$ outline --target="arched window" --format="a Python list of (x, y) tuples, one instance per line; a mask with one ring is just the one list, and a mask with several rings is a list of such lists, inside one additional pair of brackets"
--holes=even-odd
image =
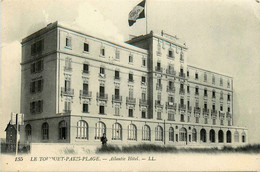
[(67, 137), (67, 124), (64, 120), (60, 122), (59, 125), (59, 139), (66, 139)]
[(118, 123), (116, 123), (112, 125), (112, 140), (122, 140), (122, 126)]
[(42, 139), (44, 140), (48, 140), (49, 138), (49, 126), (47, 122), (46, 122), (42, 124)]
[(104, 135), (102, 134), (106, 134), (106, 127), (104, 123), (102, 122), (97, 122), (95, 125), (95, 139), (99, 139)]
[(228, 130), (226, 134), (227, 143), (231, 143), (232, 139), (231, 136), (232, 138), (231, 134), (232, 133)]
[(179, 141), (187, 141), (187, 131), (183, 126), (179, 131)]
[(87, 122), (86, 122), (82, 120), (81, 120), (77, 122), (77, 137), (75, 138), (80, 139), (88, 139), (88, 126)]
[(31, 130), (31, 125), (29, 124), (27, 124), (25, 128), (26, 137), (27, 141), (31, 135), (32, 129)]
[(155, 140), (158, 141), (163, 141), (163, 130), (161, 126), (157, 126), (155, 129)]
[(169, 141), (174, 141), (174, 131), (173, 127), (170, 127), (169, 130)]
[(218, 141), (219, 143), (223, 143), (224, 139), (224, 134), (222, 130), (219, 130), (218, 135)]
[(130, 124), (129, 126), (128, 124), (128, 140), (137, 140), (137, 129), (135, 125), (134, 124)]
[(242, 143), (245, 143), (246, 141), (246, 135), (244, 131), (241, 135), (242, 135), (241, 139), (242, 137)]
[(200, 134), (200, 139), (202, 142), (206, 142), (206, 130), (205, 129), (201, 129)]
[(239, 135), (238, 131), (235, 131), (234, 136), (234, 140), (235, 142), (239, 142)]
[(210, 137), (209, 135), (210, 139), (210, 142), (215, 142), (215, 132), (212, 128), (210, 131)]
[(142, 140), (150, 140), (150, 133), (151, 135), (150, 131), (150, 127), (148, 125), (144, 125), (142, 129)]
[(193, 128), (192, 133), (192, 140), (193, 142), (197, 142), (197, 133), (195, 128)]

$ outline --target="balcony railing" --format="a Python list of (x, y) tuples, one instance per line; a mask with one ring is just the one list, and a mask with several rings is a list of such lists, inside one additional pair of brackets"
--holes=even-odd
[(179, 77), (184, 78), (185, 78), (185, 73), (181, 72), (179, 73)]
[(160, 100), (155, 100), (155, 107), (158, 108), (163, 108), (163, 106)]
[(112, 101), (115, 102), (121, 103), (122, 101), (122, 96), (118, 95), (112, 95)]
[(158, 84), (157, 82), (156, 86), (156, 90), (162, 90), (162, 84)]
[(91, 98), (92, 96), (92, 92), (91, 91), (81, 90), (80, 91), (80, 97), (83, 98)]
[(209, 109), (207, 109), (203, 108), (203, 116), (209, 116)]
[(126, 104), (130, 104), (135, 105), (136, 103), (136, 98), (126, 97)]
[(62, 87), (61, 90), (61, 94), (64, 96), (74, 96), (74, 89), (68, 88), (66, 88)]
[(166, 74), (172, 75), (176, 75), (176, 71), (175, 71), (172, 69), (166, 69)]
[(162, 67), (155, 66), (155, 71), (162, 73), (163, 71)]
[(184, 104), (179, 104), (179, 111), (186, 111), (186, 105)]
[(167, 92), (174, 93), (175, 91), (175, 87), (171, 86), (172, 87), (168, 86), (167, 87)]
[(200, 115), (201, 111), (199, 107), (195, 107), (194, 110), (194, 114), (196, 114)]
[(142, 106), (148, 106), (148, 100), (144, 99), (139, 99), (139, 105)]
[(211, 116), (213, 117), (217, 117), (217, 110), (211, 110)]
[(97, 96), (96, 94), (97, 98), (97, 100), (106, 101), (108, 100), (108, 94), (102, 93), (97, 92)]
[(185, 93), (185, 89), (184, 88), (180, 88), (179, 90), (179, 94), (182, 95), (186, 94)]
[(171, 102), (167, 102), (166, 107), (167, 109), (171, 109), (176, 110), (177, 106), (177, 103)]
[(231, 118), (232, 116), (233, 115), (229, 112), (227, 112), (226, 115), (227, 118)]

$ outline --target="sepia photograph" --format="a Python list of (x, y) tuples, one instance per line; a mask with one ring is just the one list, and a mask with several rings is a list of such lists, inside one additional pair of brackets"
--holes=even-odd
[(0, 109), (1, 171), (260, 171), (260, 121), (258, 117), (260, 110), (260, 0), (74, 0), (1, 0), (1, 14)]

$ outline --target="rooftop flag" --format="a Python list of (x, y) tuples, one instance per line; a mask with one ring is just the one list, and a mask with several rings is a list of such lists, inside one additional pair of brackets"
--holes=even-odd
[(134, 7), (132, 11), (131, 12), (130, 10), (129, 17), (128, 21), (130, 27), (131, 26), (135, 23), (137, 19), (144, 18), (145, 18), (145, 8), (144, 10), (145, 4), (145, 0), (143, 0), (143, 1), (138, 4), (138, 5)]

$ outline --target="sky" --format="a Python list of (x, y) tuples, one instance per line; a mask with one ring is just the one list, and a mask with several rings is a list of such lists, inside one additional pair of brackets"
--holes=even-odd
[(21, 40), (28, 35), (44, 27), (49, 23), (59, 21), (67, 25), (80, 30), (85, 33), (112, 41), (122, 42), (128, 40), (130, 35), (138, 35), (147, 33), (145, 25), (147, 19), (148, 33), (151, 29), (158, 34), (163, 30), (167, 33), (175, 35), (185, 42), (188, 47), (188, 64), (231, 76), (234, 78), (234, 117), (236, 126), (243, 126), (249, 128), (249, 139), (250, 143), (260, 143), (260, 121), (257, 115), (260, 115), (260, 8), (260, 4), (255, 0), (146, 0), (147, 11), (145, 19), (140, 19), (131, 27), (128, 26), (128, 14), (134, 6), (138, 4), (142, 0), (48, 0), (3, 0), (1, 3), (1, 40), (0, 83), (1, 87), (0, 98), (0, 138), (5, 137), (5, 128), (10, 119), (10, 112), (20, 112), (20, 101), (21, 69), (20, 65), (21, 59)]

